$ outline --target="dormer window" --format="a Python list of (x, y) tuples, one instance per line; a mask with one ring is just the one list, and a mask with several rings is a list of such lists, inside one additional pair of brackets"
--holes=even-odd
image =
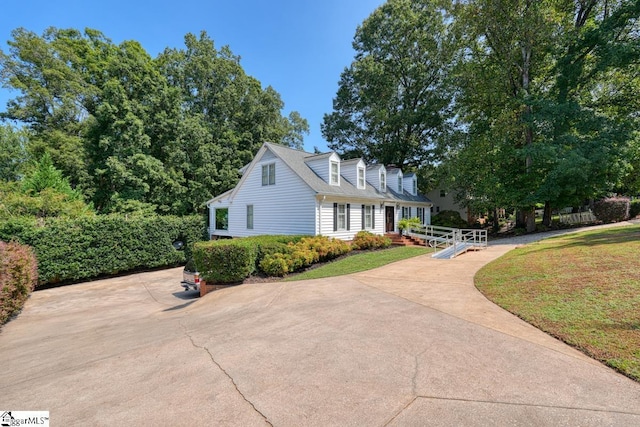
[(413, 194), (416, 195), (417, 195), (417, 179), (414, 177), (412, 182), (413, 186)]
[(335, 161), (331, 161), (330, 166), (330, 184), (333, 185), (339, 185), (339, 163)]
[(365, 187), (365, 170), (363, 167), (359, 167), (358, 169), (357, 184), (358, 189), (364, 189)]
[(386, 175), (385, 171), (381, 171), (380, 174), (380, 191), (382, 192), (386, 192)]
[(398, 178), (398, 193), (402, 194), (403, 192), (403, 179), (401, 175), (399, 175)]

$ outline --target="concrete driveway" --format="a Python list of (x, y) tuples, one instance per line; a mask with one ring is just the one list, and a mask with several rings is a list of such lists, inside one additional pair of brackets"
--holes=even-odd
[(312, 281), (245, 285), (214, 292), (198, 300), (194, 294), (180, 291), (181, 268), (145, 273), (35, 292), (18, 318), (6, 325), (0, 333), (0, 410), (50, 410), (51, 425), (260, 425), (293, 426), (361, 425), (368, 426), (550, 425), (611, 426), (640, 425), (640, 385), (620, 375), (541, 332), (489, 302), (473, 287), (473, 276), (481, 266), (513, 248), (519, 241), (504, 241), (484, 251), (465, 254), (454, 260), (434, 260), (426, 255), (354, 275)]

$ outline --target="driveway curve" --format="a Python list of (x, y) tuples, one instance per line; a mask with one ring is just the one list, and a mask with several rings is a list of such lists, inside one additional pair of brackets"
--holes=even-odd
[(640, 426), (640, 385), (547, 335), (491, 303), (474, 288), (473, 277), (479, 268), (517, 246), (544, 237), (540, 235), (496, 242), (486, 250), (469, 253), (452, 260), (435, 260), (425, 255), (353, 275), (318, 280), (243, 285), (211, 293), (198, 300), (193, 293), (179, 291), (180, 269), (151, 272), (34, 292), (20, 315), (0, 331), (0, 410), (49, 410), (52, 425), (109, 425), (124, 423), (143, 425), (323, 426), (332, 425), (400, 426), (509, 425)]

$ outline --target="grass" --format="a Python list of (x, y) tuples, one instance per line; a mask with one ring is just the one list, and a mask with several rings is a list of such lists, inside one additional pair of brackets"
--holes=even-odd
[(635, 380), (640, 382), (640, 255), (640, 226), (632, 226), (620, 228), (581, 233), (550, 239), (513, 250), (480, 270), (475, 279), (477, 288), (492, 301), (542, 330), (558, 338)]
[(337, 276), (355, 273), (383, 266), (390, 263), (421, 255), (428, 253), (430, 251), (424, 247), (411, 246), (405, 247), (398, 247), (374, 251), (369, 251), (347, 256), (301, 273), (288, 276), (285, 281), (305, 280)]

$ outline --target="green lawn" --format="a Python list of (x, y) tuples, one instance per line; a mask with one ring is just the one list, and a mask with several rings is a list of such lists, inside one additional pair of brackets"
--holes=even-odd
[(288, 276), (285, 281), (305, 280), (344, 275), (372, 269), (397, 261), (425, 254), (432, 251), (424, 247), (414, 246), (409, 246), (405, 247), (397, 247), (381, 250), (364, 252), (348, 256), (301, 273)]
[(546, 240), (514, 250), (480, 270), (475, 279), (477, 288), (494, 302), (539, 328), (640, 382), (640, 226), (631, 226), (620, 228), (574, 234)]

